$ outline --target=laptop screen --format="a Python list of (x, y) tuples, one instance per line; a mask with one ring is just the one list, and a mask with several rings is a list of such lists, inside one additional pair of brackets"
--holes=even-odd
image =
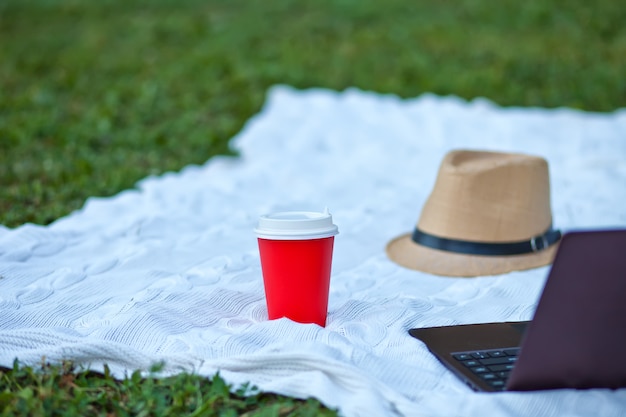
[(602, 387), (613, 388), (626, 386), (626, 361), (623, 356), (626, 351), (626, 230), (571, 232), (563, 237), (541, 296), (532, 322), (525, 333), (517, 362), (508, 381), (507, 390), (529, 390), (559, 388), (583, 388)]

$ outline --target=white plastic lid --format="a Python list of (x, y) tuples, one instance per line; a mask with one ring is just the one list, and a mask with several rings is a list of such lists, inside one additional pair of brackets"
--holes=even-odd
[(336, 235), (338, 232), (338, 227), (333, 224), (331, 215), (327, 209), (322, 213), (318, 212), (300, 211), (281, 212), (264, 215), (259, 218), (258, 225), (254, 230), (259, 238), (274, 240), (304, 240), (324, 238)]

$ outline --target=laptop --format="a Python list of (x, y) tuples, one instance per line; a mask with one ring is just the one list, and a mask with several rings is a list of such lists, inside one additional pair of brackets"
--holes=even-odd
[(437, 358), (475, 391), (522, 391), (567, 388), (611, 388), (626, 387), (626, 229), (622, 230), (577, 231), (564, 234), (535, 311), (532, 321), (492, 323), (409, 329), (409, 334), (422, 341)]

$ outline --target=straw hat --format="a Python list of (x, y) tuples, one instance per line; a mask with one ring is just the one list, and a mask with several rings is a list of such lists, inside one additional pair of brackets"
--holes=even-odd
[(548, 164), (544, 158), (520, 154), (462, 150), (449, 152), (442, 161), (434, 188), (423, 208), (420, 218), (414, 231), (396, 238), (387, 244), (387, 254), (391, 260), (405, 267), (439, 275), (452, 276), (470, 276), (493, 275), (551, 264), (561, 233), (552, 229)]

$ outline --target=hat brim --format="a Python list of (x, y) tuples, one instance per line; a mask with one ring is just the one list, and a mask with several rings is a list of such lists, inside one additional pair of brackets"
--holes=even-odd
[(544, 250), (527, 254), (506, 256), (490, 256), (470, 255), (438, 250), (417, 244), (411, 238), (411, 234), (407, 233), (396, 238), (389, 242), (386, 248), (387, 255), (391, 260), (404, 267), (437, 275), (459, 277), (471, 277), (502, 274), (513, 271), (525, 270), (551, 264), (559, 243), (555, 244)]

